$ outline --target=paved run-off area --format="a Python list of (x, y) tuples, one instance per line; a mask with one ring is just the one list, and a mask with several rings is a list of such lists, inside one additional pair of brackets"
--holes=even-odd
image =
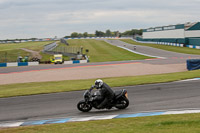
[(153, 74), (169, 73), (186, 71), (186, 65), (184, 64), (150, 64), (139, 62), (131, 62), (127, 63), (112, 64), (98, 65), (91, 65), (83, 66), (67, 67), (54, 69), (38, 70), (23, 72), (10, 73), (4, 74), (0, 74), (0, 84), (24, 83), (33, 82), (57, 81), (64, 80), (88, 79), (99, 78), (111, 77), (130, 76), (144, 75)]

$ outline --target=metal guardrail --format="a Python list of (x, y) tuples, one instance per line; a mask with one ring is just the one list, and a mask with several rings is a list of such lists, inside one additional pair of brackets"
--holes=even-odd
[(55, 42), (44, 46), (43, 53), (51, 54), (52, 55), (57, 54), (61, 54), (65, 56), (76, 57), (77, 55), (82, 53), (82, 47), (69, 47), (71, 46), (63, 47), (56, 47), (59, 45)]
[(43, 51), (51, 51), (59, 45), (55, 42), (50, 44), (45, 45)]

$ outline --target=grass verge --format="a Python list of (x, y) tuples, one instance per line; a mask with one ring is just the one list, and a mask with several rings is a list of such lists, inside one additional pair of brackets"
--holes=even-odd
[(136, 42), (130, 39), (120, 39), (120, 40), (130, 44), (145, 46), (147, 46), (160, 49), (174, 52), (187, 54), (191, 54), (200, 55), (200, 51), (199, 49), (195, 49), (186, 47), (178, 47), (172, 46), (162, 45), (154, 44), (142, 43)]
[[(29, 49), (35, 51), (39, 51), (43, 50), (44, 46), (45, 45), (54, 42), (52, 41), (45, 41), (43, 42), (29, 42), (19, 43), (5, 44), (1, 44), (0, 47), (0, 62), (16, 62), (18, 57), (19, 56), (26, 57), (24, 56), (29, 56), (29, 59), (33, 58), (32, 57), (31, 53), (21, 50), (20, 49), (20, 48), (24, 48)], [(51, 55), (43, 54), (41, 55), (44, 56), (45, 56), (45, 59), (42, 60), (45, 60), (46, 58), (47, 57), (48, 57)], [(47, 59), (48, 60), (49, 60), (49, 58)]]
[(25, 48), (30, 49), (35, 51), (39, 51), (43, 49), (44, 45), (49, 44), (55, 41), (45, 41), (43, 42), (31, 42), (17, 43), (5, 44), (1, 44), (0, 47), (0, 51), (14, 50), (16, 49)]
[(91, 62), (99, 62), (114, 61), (131, 60), (139, 60), (151, 58), (152, 57), (149, 57), (132, 53), (128, 51), (117, 47), (109, 44), (102, 40), (88, 39), (77, 39), (75, 40), (67, 40), (70, 46), (79, 46), (79, 47), (83, 46), (83, 48), (84, 54), (86, 49), (89, 49), (89, 53), (88, 54), (90, 61)]
[(180, 115), (173, 115), (153, 116), (147, 117), (127, 118), (119, 119), (103, 120), (95, 121), (79, 122), (75, 122), (60, 124), (45, 125), (35, 126), (22, 127), (14, 128), (9, 128), (0, 130), (0, 133), (95, 133), (128, 133), (198, 133), (200, 130), (200, 114), (182, 114)]
[(28, 52), (18, 49), (14, 50), (10, 50), (4, 51), (0, 51), (0, 63), (11, 62), (17, 62), (18, 55), (19, 56), (23, 56), (21, 57), (29, 56), (29, 58), (31, 58), (31, 54)]
[[(88, 79), (84, 80), (69, 80), (63, 81), (45, 82), (25, 83), (2, 85), (0, 87), (0, 97), (8, 97), (19, 96), (28, 95), (41, 94), (48, 93), (63, 92), (70, 91), (83, 90), (87, 89), (91, 86), (90, 85), (94, 84), (95, 79)], [(127, 86), (137, 85), (146, 84), (157, 83), (168, 82), (186, 79), (194, 78), (199, 77), (200, 70), (194, 70), (196, 71), (191, 71), (172, 73), (165, 74), (147, 75), (140, 76), (126, 77), (118, 77), (108, 78), (104, 78), (102, 79), (112, 87)]]

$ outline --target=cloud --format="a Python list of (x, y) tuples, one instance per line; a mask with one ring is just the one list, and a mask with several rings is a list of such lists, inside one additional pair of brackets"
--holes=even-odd
[(108, 29), (115, 30), (123, 30), (121, 31), (129, 30), (133, 28), (145, 28), (164, 25), (189, 22), (199, 21), (199, 10), (200, 0), (175, 0), (171, 1), (155, 0), (117, 0), (119, 1), (113, 0), (46, 0), (0, 0), (0, 30), (4, 32), (0, 32), (0, 39), (13, 38), (45, 37), (49, 36), (50, 37), (57, 35), (61, 37), (67, 35), (75, 31), (78, 32), (86, 32), (84, 31), (93, 32), (96, 30), (104, 30)]

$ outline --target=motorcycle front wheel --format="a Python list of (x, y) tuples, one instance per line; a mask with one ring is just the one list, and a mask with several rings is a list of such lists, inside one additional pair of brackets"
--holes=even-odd
[(77, 107), (80, 111), (85, 112), (89, 112), (92, 108), (91, 104), (86, 103), (83, 99), (82, 101), (80, 101), (77, 105)]

